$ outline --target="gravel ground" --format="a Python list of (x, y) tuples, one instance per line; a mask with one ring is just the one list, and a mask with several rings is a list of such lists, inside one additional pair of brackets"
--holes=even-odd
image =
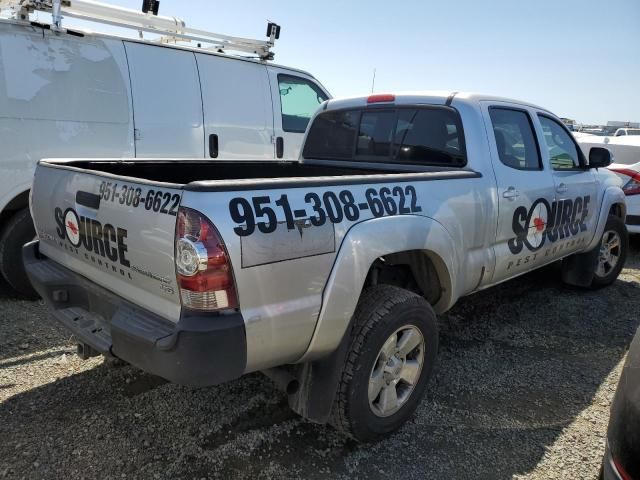
[(441, 348), (437, 373), (415, 417), (397, 434), (376, 445), (358, 445), (327, 427), (311, 424), (289, 412), (282, 394), (262, 375), (254, 374), (221, 386), (199, 389), (179, 387), (130, 367), (110, 368), (98, 357), (84, 362), (75, 356), (75, 347), (68, 335), (49, 319), (42, 303), (15, 300), (2, 288), (0, 300), (0, 478), (196, 478), (381, 478), (519, 478), (596, 478), (602, 456), (609, 408), (627, 347), (640, 322), (640, 240), (634, 239), (625, 271), (614, 286), (593, 293), (561, 285), (556, 270), (544, 269), (465, 299), (441, 319)]

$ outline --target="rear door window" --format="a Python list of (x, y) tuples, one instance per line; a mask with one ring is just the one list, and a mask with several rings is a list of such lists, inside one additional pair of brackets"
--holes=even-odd
[(326, 94), (314, 83), (304, 78), (289, 75), (279, 74), (278, 79), (280, 97), (282, 120), (282, 127), (284, 131), (289, 132), (304, 133), (308, 124), (309, 120), (318, 108), (318, 106), (328, 98)]
[(384, 108), (331, 111), (319, 114), (310, 129), (305, 145), (303, 154), (306, 158), (337, 159), (360, 161), (460, 167), (466, 164), (466, 156), (461, 122), (456, 111), (447, 107), (426, 107), (422, 108), (402, 108), (392, 109)]
[(499, 158), (504, 165), (519, 170), (542, 170), (538, 146), (530, 118), (527, 112), (520, 110), (507, 108), (491, 107), (489, 111)]

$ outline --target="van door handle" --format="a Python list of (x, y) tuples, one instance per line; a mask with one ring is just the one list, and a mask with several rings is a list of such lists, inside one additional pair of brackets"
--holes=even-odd
[(557, 186), (556, 191), (558, 193), (566, 193), (568, 190), (567, 184), (561, 183)]
[(284, 150), (284, 142), (283, 137), (280, 136), (276, 138), (276, 157), (279, 158), (283, 158)]
[(209, 137), (209, 153), (211, 158), (218, 158), (219, 148), (218, 135), (216, 134), (210, 134)]
[(507, 190), (503, 192), (503, 197), (509, 199), (514, 199), (520, 196), (520, 192), (517, 190), (512, 186), (507, 188)]

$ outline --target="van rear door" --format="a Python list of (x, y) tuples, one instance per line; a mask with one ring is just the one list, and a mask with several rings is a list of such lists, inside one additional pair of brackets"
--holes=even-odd
[(178, 185), (146, 182), (63, 165), (42, 162), (37, 165), (32, 192), (31, 209), (40, 242), (40, 252), (51, 259), (122, 297), (171, 321), (178, 321), (181, 307), (176, 280), (174, 260), (174, 243), (176, 219), (182, 192)]
[(187, 158), (202, 158), (204, 154), (204, 140), (202, 102), (197, 67), (193, 53), (176, 49), (130, 42), (125, 42), (132, 89), (134, 117), (136, 158), (158, 157)]

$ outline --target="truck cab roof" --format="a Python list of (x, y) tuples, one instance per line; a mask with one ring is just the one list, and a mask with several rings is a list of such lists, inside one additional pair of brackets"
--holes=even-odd
[(336, 99), (332, 99), (327, 102), (325, 109), (334, 109), (355, 108), (365, 106), (374, 103), (388, 103), (396, 105), (411, 105), (420, 104), (443, 105), (450, 105), (455, 98), (456, 103), (461, 102), (472, 104), (476, 104), (482, 101), (488, 101), (503, 102), (525, 106), (548, 112), (548, 110), (531, 103), (521, 101), (509, 98), (474, 92), (442, 91), (413, 91), (384, 93)]

